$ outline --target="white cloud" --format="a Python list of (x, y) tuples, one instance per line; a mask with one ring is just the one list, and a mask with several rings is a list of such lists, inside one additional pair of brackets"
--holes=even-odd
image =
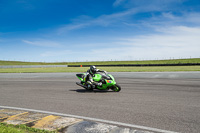
[(22, 40), (24, 43), (33, 45), (37, 46), (48, 47), (60, 47), (63, 46), (59, 43), (47, 40), (31, 41), (25, 40)]
[(190, 12), (192, 13), (188, 13), (183, 16), (184, 18), (185, 20), (186, 18), (186, 22), (189, 22), (194, 24), (198, 24), (199, 26), (200, 22), (200, 13), (194, 12)]
[(115, 2), (113, 4), (114, 7), (116, 7), (120, 5), (123, 1), (126, 1), (124, 0), (115, 0)]
[(175, 6), (173, 5), (177, 6), (177, 4), (180, 4), (184, 2), (186, 0), (127, 0), (126, 4), (125, 5), (128, 9), (128, 7), (131, 8), (134, 6), (141, 6), (148, 7), (153, 5), (158, 7), (165, 8), (165, 9), (171, 7), (170, 11), (171, 10), (173, 9), (171, 8)]
[(140, 21), (142, 26), (155, 28), (156, 29), (160, 28), (160, 26), (164, 27), (175, 26), (185, 25), (186, 26), (200, 26), (200, 13), (196, 12), (182, 12), (181, 14), (177, 15), (175, 15), (171, 12), (164, 12), (162, 13), (160, 14), (162, 15), (156, 16), (152, 15), (152, 17), (147, 19), (145, 19), (141, 21)]
[[(72, 20), (72, 23), (64, 25), (58, 29), (58, 33), (61, 34), (72, 30), (76, 30), (93, 26), (100, 26), (104, 27), (116, 25), (120, 25), (124, 24), (128, 26), (134, 25), (136, 23), (133, 19), (132, 22), (132, 24), (126, 22), (126, 20), (128, 20), (130, 16), (133, 16), (139, 13), (152, 12), (158, 11), (160, 12), (164, 12), (161, 17), (155, 16), (157, 17), (152, 16), (152, 18), (141, 22), (141, 23), (146, 24), (149, 22), (151, 22), (155, 24), (158, 23), (165, 23), (161, 20), (175, 20), (179, 21), (183, 19), (176, 16), (175, 16), (169, 12), (166, 11), (171, 11), (171, 5), (175, 4), (179, 4), (183, 2), (182, 0), (178, 1), (170, 0), (162, 0), (162, 2), (159, 0), (145, 1), (147, 0), (115, 0), (115, 3), (114, 1), (113, 6), (117, 6), (123, 3), (125, 3), (129, 6), (124, 6), (127, 7), (124, 11), (116, 12), (118, 13), (108, 14), (103, 14), (95, 18), (91, 18), (90, 16), (83, 15), (76, 18)], [(195, 15), (193, 18), (196, 17)]]
[(200, 27), (191, 27), (179, 26), (177, 27), (169, 27), (165, 29), (162, 29), (162, 33), (153, 34), (142, 36), (138, 36), (130, 38), (126, 38), (120, 39), (118, 43), (116, 43), (121, 45), (121, 48), (116, 47), (107, 49), (106, 48), (93, 50), (92, 53), (94, 55), (101, 55), (96, 57), (97, 59), (102, 60), (108, 59), (119, 60), (125, 60), (146, 59), (160, 59), (181, 58), (185, 58), (194, 57), (199, 58), (200, 56)]
[(72, 54), (73, 53), (69, 50), (62, 50), (60, 51), (48, 51), (41, 54), (40, 55), (40, 56), (45, 57), (49, 57), (62, 56), (60, 57), (64, 56)]
[[(183, 25), (186, 23), (194, 24), (199, 25), (200, 21), (200, 14), (198, 13), (189, 13), (183, 10), (179, 11), (180, 15), (175, 15), (174, 16), (173, 11), (177, 12), (178, 5), (180, 5), (186, 0), (161, 0), (163, 1), (157, 0), (153, 0), (149, 1), (145, 0), (115, 0), (113, 4), (113, 6), (117, 6), (121, 4), (124, 5), (124, 11), (116, 12), (112, 14), (102, 14), (95, 18), (91, 18), (90, 16), (83, 15), (76, 18), (72, 20), (72, 22), (63, 26), (58, 29), (58, 34), (60, 34), (71, 31), (72, 30), (76, 30), (94, 26), (108, 27), (123, 26), (121, 25), (132, 26), (140, 26), (151, 27), (155, 25), (178, 25)], [(134, 19), (133, 15), (135, 15), (140, 13), (152, 13), (150, 17), (139, 19), (137, 17)], [(155, 12), (159, 12), (162, 14), (160, 15), (156, 14)]]
[(59, 28), (58, 31), (59, 34), (72, 30), (75, 30), (85, 28), (91, 26), (102, 26), (104, 27), (113, 25), (115, 23), (120, 23), (125, 21), (129, 16), (134, 15), (138, 13), (154, 11), (157, 11), (164, 10), (160, 7), (156, 7), (158, 6), (150, 5), (152, 6), (148, 6), (144, 7), (145, 6), (131, 8), (123, 11), (111, 14), (106, 14), (100, 15), (100, 16), (96, 18), (92, 18), (88, 16), (82, 15), (85, 17), (80, 16), (76, 19), (70, 24), (68, 24)]
[(122, 42), (129, 45), (142, 46), (177, 46), (181, 46), (190, 44), (190, 46), (193, 45), (195, 46), (200, 45), (198, 41), (196, 40), (200, 40), (199, 35), (200, 37), (200, 27), (190, 27), (182, 26), (179, 26), (175, 27), (169, 27), (161, 28), (157, 34), (153, 34), (141, 36), (133, 37), (135, 38), (121, 39), (125, 42)]

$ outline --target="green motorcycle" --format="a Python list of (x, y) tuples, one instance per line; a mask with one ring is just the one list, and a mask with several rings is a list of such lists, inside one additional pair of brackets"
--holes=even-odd
[[(111, 89), (112, 90), (115, 92), (119, 92), (121, 89), (121, 87), (117, 84), (116, 83), (114, 78), (111, 74), (107, 74), (102, 72), (96, 72), (98, 73), (94, 74), (93, 79), (93, 81), (97, 83), (100, 82), (103, 84), (101, 86), (95, 85), (96, 86), (92, 89), (105, 90), (103, 91)], [(87, 73), (82, 73), (80, 74), (76, 74), (77, 78), (80, 79), (80, 82), (76, 82), (76, 84), (86, 89), (87, 90), (89, 90), (87, 82), (86, 83), (84, 78), (86, 74)]]

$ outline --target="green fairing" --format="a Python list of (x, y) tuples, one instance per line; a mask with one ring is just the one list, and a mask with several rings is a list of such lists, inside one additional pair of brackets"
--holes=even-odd
[(101, 80), (102, 76), (99, 74), (95, 74), (93, 78), (94, 81), (99, 82)]
[[(106, 76), (108, 76), (112, 79), (110, 80), (105, 79), (104, 78), (105, 82), (103, 82), (102, 86), (96, 86), (97, 89), (102, 90), (106, 90), (110, 88), (117, 88), (117, 90), (113, 90), (117, 92), (121, 90), (122, 89), (118, 89), (117, 85), (113, 76), (109, 74)], [(84, 78), (86, 74), (87, 73), (80, 73), (82, 74), (78, 74), (75, 76), (79, 77), (77, 78), (81, 80), (83, 85), (85, 84), (85, 79)], [(100, 74), (95, 74), (93, 78), (94, 81), (96, 82), (100, 82), (101, 78), (102, 80), (102, 75)]]
[[(115, 85), (116, 83), (113, 76), (109, 74), (107, 75), (109, 76), (113, 79), (111, 80), (109, 80), (105, 79), (106, 84), (102, 84), (101, 88), (100, 86), (97, 86), (97, 88), (103, 90), (107, 89), (107, 87)], [(95, 74), (95, 76), (93, 78), (94, 81), (99, 82), (101, 80), (102, 76), (101, 74)], [(112, 82), (110, 83), (106, 81), (108, 81)]]
[(112, 79), (114, 83), (115, 85), (116, 83), (114, 77), (112, 75), (108, 74)]
[[(84, 79), (83, 78), (76, 75), (78, 79), (81, 79), (79, 80), (84, 81)], [(82, 76), (80, 75), (86, 75), (86, 73), (82, 73), (78, 75)]]

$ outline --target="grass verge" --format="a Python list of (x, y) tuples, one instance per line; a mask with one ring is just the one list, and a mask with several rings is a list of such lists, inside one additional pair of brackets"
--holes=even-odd
[[(146, 67), (98, 67), (99, 69), (104, 70), (110, 72), (168, 72), (185, 71), (200, 71), (200, 66), (158, 66), (150, 66)], [(85, 72), (90, 68), (86, 67), (58, 67), (54, 68), (0, 68), (0, 73), (49, 73), (66, 72)]]
[(137, 61), (104, 61), (88, 62), (58, 62), (52, 63), (36, 62), (29, 62), (13, 61), (1, 61), (0, 59), (0, 65), (112, 65), (129, 64), (175, 64), (192, 63), (200, 63), (200, 58), (192, 58), (190, 59), (179, 59), (163, 60), (153, 60)]
[(13, 125), (4, 123), (0, 123), (0, 133), (57, 133), (57, 131), (52, 131), (42, 130), (34, 128), (29, 127), (25, 125)]

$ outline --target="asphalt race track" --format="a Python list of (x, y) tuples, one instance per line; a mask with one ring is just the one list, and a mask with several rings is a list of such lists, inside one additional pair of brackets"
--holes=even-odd
[(121, 92), (117, 93), (112, 91), (106, 92), (97, 91), (91, 92), (86, 91), (74, 83), (79, 80), (75, 77), (75, 73), (62, 73), (16, 74), (0, 74), (0, 106), (7, 106), (41, 110), (82, 116), (107, 120), (114, 121), (143, 126), (178, 132), (192, 133), (196, 133), (200, 132), (200, 72), (176, 73), (112, 73), (116, 79), (117, 82), (122, 88)]

